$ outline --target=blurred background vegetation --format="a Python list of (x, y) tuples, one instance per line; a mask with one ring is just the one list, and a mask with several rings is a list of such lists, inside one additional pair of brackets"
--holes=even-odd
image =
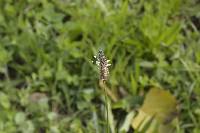
[(117, 130), (122, 125), (127, 114), (141, 106), (143, 97), (150, 85), (160, 86), (171, 92), (176, 98), (179, 104), (180, 110), (178, 128), (180, 133), (200, 133), (200, 16), (200, 2), (196, 0), (103, 0), (5, 0), (0, 0), (0, 115), (0, 133), (46, 133), (102, 133), (105, 126), (104, 111), (104, 105), (102, 92), (98, 84), (99, 76), (97, 67), (92, 63), (93, 57), (99, 49), (103, 49), (107, 58), (111, 60), (112, 65), (110, 69), (110, 75), (108, 83), (109, 88), (113, 94), (118, 94), (118, 101), (112, 104), (112, 113), (114, 117), (114, 122)]

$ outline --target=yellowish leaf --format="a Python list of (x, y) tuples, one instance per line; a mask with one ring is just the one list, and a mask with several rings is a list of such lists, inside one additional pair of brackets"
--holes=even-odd
[(132, 124), (133, 128), (140, 132), (151, 133), (162, 133), (166, 132), (170, 133), (172, 130), (172, 126), (171, 121), (176, 117), (177, 113), (177, 108), (176, 110), (177, 104), (175, 97), (169, 93), (170, 92), (163, 89), (154, 87), (152, 88), (151, 88), (147, 95), (142, 106), (139, 110), (139, 111), (138, 115), (134, 118)]

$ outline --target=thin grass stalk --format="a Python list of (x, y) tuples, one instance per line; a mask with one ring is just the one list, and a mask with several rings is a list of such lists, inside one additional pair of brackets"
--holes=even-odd
[[(104, 91), (105, 98), (105, 102), (106, 116), (106, 130), (107, 128), (106, 132), (109, 133), (109, 123), (108, 110), (108, 96), (106, 92), (105, 85), (103, 89)], [(103, 83), (104, 84), (105, 84), (104, 80)]]

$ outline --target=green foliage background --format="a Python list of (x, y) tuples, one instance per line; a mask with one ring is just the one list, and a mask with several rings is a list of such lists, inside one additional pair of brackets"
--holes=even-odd
[(109, 86), (113, 92), (118, 92), (118, 90), (122, 90), (126, 92), (126, 96), (121, 96), (120, 101), (112, 105), (115, 121), (120, 128), (127, 113), (141, 104), (141, 99), (140, 92), (145, 91), (145, 87), (151, 85), (157, 85), (170, 90), (176, 97), (179, 102), (180, 110), (179, 122), (177, 126), (177, 132), (183, 133), (187, 132), (194, 133), (200, 133), (200, 39), (200, 4), (198, 0), (118, 0), (17, 0), (0, 0), (0, 109), (0, 133), (33, 133), (38, 132), (57, 133), (61, 132), (70, 133), (102, 133), (105, 125), (103, 114), (103, 103), (101, 91), (98, 85), (98, 70), (95, 65), (91, 62), (93, 57), (100, 48), (104, 49), (106, 57), (111, 60), (112, 66), (110, 70)]

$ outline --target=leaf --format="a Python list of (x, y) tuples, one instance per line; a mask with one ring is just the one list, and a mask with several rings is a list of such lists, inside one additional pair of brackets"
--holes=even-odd
[(153, 87), (148, 93), (141, 108), (140, 107), (139, 112), (137, 116), (133, 119), (132, 123), (132, 127), (140, 132), (143, 131), (146, 133), (154, 133), (156, 132), (161, 133), (166, 132), (166, 131), (170, 133), (173, 129), (172, 125), (172, 121), (177, 114), (177, 110), (176, 109), (177, 103), (175, 98), (167, 91), (159, 88)]
[(6, 93), (0, 92), (0, 104), (3, 108), (7, 109), (10, 108), (10, 102), (8, 96), (9, 95), (4, 94)]
[(15, 123), (19, 125), (23, 123), (24, 122), (25, 122), (26, 117), (24, 113), (23, 112), (18, 112), (15, 116), (14, 120), (15, 118)]
[[(10, 60), (11, 57), (10, 56), (9, 52), (7, 50), (0, 46), (0, 67), (4, 67)], [(2, 45), (1, 43), (0, 45)]]
[(109, 124), (111, 131), (111, 133), (116, 133), (115, 128), (114, 116), (113, 115), (110, 102), (108, 101), (107, 100), (108, 112), (108, 117), (107, 115)]
[(128, 132), (129, 129), (131, 125), (132, 119), (135, 115), (137, 113), (134, 111), (132, 111), (128, 113), (125, 119), (123, 124), (120, 129), (120, 132)]

